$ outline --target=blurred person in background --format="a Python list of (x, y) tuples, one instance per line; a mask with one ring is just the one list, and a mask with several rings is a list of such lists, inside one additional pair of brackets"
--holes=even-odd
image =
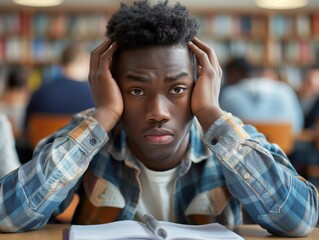
[[(304, 125), (306, 136), (308, 131), (312, 136), (313, 134), (317, 124), (319, 124), (319, 65), (315, 64), (305, 69), (304, 74), (304, 79), (301, 86), (298, 90), (298, 94), (300, 102), (302, 106), (304, 115)], [(319, 164), (319, 152), (316, 146), (316, 140), (314, 139), (309, 141), (301, 139), (297, 139), (294, 149), (290, 157), (290, 160), (296, 169), (307, 179), (312, 182), (319, 188), (319, 178), (309, 175), (308, 170), (309, 166)]]
[[(248, 77), (251, 70), (251, 67), (245, 59), (241, 57), (234, 57), (229, 60), (226, 64), (223, 69), (224, 70), (224, 74), (223, 87), (226, 86), (235, 84), (239, 82), (240, 80)], [(221, 92), (223, 89), (222, 87)]]
[(310, 128), (315, 127), (316, 121), (318, 121), (319, 117), (319, 64), (310, 67), (305, 70), (305, 77), (299, 90), (298, 93), (301, 104), (302, 105), (305, 119), (305, 122), (304, 127), (306, 128)]
[(15, 146), (15, 142), (14, 137), (12, 131), (12, 127), (10, 122), (6, 115), (0, 112), (0, 134), (1, 132), (0, 141), (0, 179), (8, 173), (14, 170), (20, 166), (21, 165), (18, 156)]
[(52, 81), (43, 83), (40, 88), (33, 93), (27, 108), (26, 120), (27, 122), (31, 114), (36, 113), (61, 114), (73, 114), (95, 106), (94, 104), (88, 80), (89, 64), (89, 52), (80, 44), (74, 43), (65, 48), (61, 55), (60, 63), (62, 71), (61, 77)]
[(12, 126), (15, 139), (22, 139), (25, 133), (24, 129), (24, 125), (26, 106), (29, 100), (30, 92), (28, 87), (29, 71), (27, 68), (21, 65), (15, 65), (8, 68), (3, 75), (4, 75), (4, 90), (0, 98), (0, 111), (6, 114), (10, 121)]
[[(253, 67), (244, 59), (237, 60), (239, 72), (246, 73), (238, 76), (237, 83), (227, 85), (221, 90), (220, 101), (221, 108), (241, 118), (242, 120), (250, 122), (291, 122), (295, 134), (298, 134), (303, 128), (303, 112), (296, 93), (291, 86), (274, 78), (275, 74), (268, 68), (258, 67)], [(244, 78), (238, 78), (244, 75)]]

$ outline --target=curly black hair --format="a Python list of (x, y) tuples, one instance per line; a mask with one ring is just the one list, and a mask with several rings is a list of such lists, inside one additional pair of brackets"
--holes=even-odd
[(108, 22), (106, 36), (115, 41), (116, 41), (121, 49), (135, 49), (147, 46), (173, 46), (177, 45), (182, 46), (187, 46), (187, 43), (198, 34), (199, 25), (196, 19), (190, 16), (189, 12), (186, 7), (182, 6), (180, 3), (176, 3), (173, 7), (168, 6), (168, 1), (158, 3), (152, 6), (147, 0), (133, 2), (135, 3), (131, 6), (121, 3), (120, 9), (112, 16)]

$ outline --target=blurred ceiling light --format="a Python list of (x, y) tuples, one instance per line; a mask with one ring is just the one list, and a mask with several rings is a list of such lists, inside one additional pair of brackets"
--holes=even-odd
[(300, 8), (305, 6), (308, 4), (308, 0), (256, 0), (257, 7), (258, 6), (263, 8), (274, 9), (287, 9)]
[(21, 5), (37, 7), (46, 7), (55, 6), (60, 4), (64, 1), (62, 0), (13, 0), (14, 3)]

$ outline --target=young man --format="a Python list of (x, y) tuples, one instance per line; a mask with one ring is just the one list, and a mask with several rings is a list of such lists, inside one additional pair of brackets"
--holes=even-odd
[[(198, 26), (195, 20), (189, 16), (187, 9), (178, 4), (174, 7), (169, 7), (166, 2), (151, 6), (145, 0), (130, 7), (123, 5), (109, 21), (107, 32), (109, 38), (91, 53), (89, 78), (96, 106), (93, 111), (80, 114), (67, 126), (42, 142), (36, 149), (32, 160), (1, 180), (0, 230), (5, 231), (24, 231), (43, 227), (50, 218), (61, 211), (75, 191), (79, 192), (81, 198), (73, 223), (87, 224), (107, 222), (126, 219), (139, 219), (146, 212), (153, 214), (157, 219), (185, 223), (202, 223), (213, 221), (225, 224), (242, 224), (242, 205), (254, 220), (273, 234), (288, 236), (302, 236), (308, 234), (316, 224), (318, 215), (318, 199), (315, 187), (298, 175), (283, 152), (275, 145), (269, 144), (263, 136), (250, 126), (245, 126), (237, 119), (220, 109), (218, 99), (222, 72), (215, 54), (207, 45), (196, 38)], [(197, 63), (193, 60), (196, 55)]]

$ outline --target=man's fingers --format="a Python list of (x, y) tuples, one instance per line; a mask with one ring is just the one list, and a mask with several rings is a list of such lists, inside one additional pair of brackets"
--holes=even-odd
[(189, 45), (190, 48), (194, 53), (196, 57), (199, 61), (198, 64), (203, 67), (208, 67), (209, 61), (207, 54), (204, 52), (196, 45), (192, 42), (190, 42)]
[(201, 50), (206, 53), (209, 59), (211, 64), (219, 63), (218, 62), (218, 60), (216, 55), (214, 51), (210, 46), (205, 43), (201, 41), (197, 38), (194, 38), (192, 41), (192, 43), (196, 46)]
[(98, 66), (104, 68), (108, 68), (111, 66), (109, 66), (114, 53), (116, 51), (117, 47), (118, 46), (116, 42), (113, 42), (109, 47), (108, 49), (104, 51), (104, 54), (103, 52), (100, 58), (100, 64), (99, 62), (100, 66)]
[(90, 66), (89, 79), (96, 73), (99, 67), (100, 63), (100, 58), (103, 53), (112, 45), (113, 41), (109, 39), (103, 42), (96, 48), (91, 52), (90, 59)]
[(216, 55), (215, 51), (206, 44), (198, 39), (199, 38), (195, 38), (190, 42), (189, 46), (193, 51), (198, 59), (199, 59), (200, 65), (202, 65), (205, 69), (206, 67), (208, 68), (212, 66), (217, 75), (220, 76), (222, 75), (222, 70), (218, 61), (217, 55)]
[(197, 38), (195, 37), (196, 38), (192, 39), (192, 42), (202, 50), (207, 53), (212, 49), (205, 43), (201, 41)]

